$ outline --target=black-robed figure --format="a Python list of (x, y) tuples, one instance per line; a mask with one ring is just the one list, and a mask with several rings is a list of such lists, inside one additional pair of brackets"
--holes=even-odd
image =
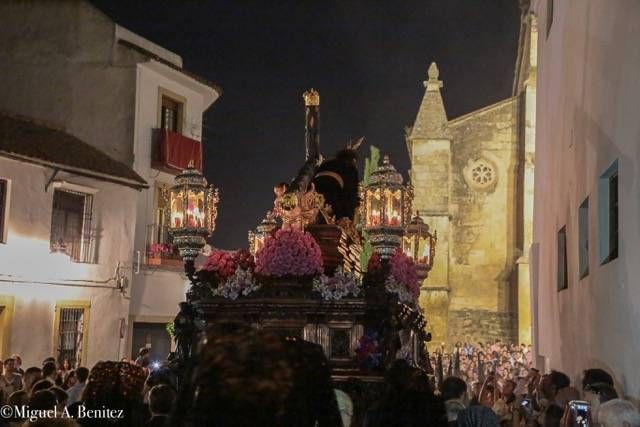
[(319, 93), (312, 89), (304, 93), (303, 97), (305, 101), (305, 139), (306, 161), (288, 187), (288, 192), (305, 192), (311, 189), (310, 183), (314, 183), (315, 191), (324, 196), (325, 200), (332, 208), (336, 221), (343, 218), (354, 219), (355, 212), (359, 204), (358, 188), (359, 180), (357, 165), (357, 149), (364, 140), (364, 136), (337, 153), (335, 158), (321, 161), (319, 129)]
[(316, 172), (313, 182), (316, 191), (324, 196), (325, 200), (332, 208), (336, 220), (343, 218), (354, 219), (355, 212), (359, 204), (358, 188), (359, 180), (359, 176), (357, 166), (357, 153), (355, 149), (348, 148), (339, 151), (334, 159), (327, 160), (321, 163)]

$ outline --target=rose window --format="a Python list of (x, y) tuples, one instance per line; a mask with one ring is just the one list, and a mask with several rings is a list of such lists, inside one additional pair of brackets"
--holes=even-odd
[(473, 181), (477, 184), (481, 186), (486, 186), (492, 183), (494, 177), (494, 173), (492, 168), (488, 165), (484, 163), (480, 163), (472, 169), (471, 173)]

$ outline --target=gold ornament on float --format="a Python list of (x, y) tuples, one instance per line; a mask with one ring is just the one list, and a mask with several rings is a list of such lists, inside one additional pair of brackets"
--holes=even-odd
[(304, 100), (306, 106), (319, 106), (320, 102), (320, 97), (318, 92), (312, 88), (311, 89), (305, 92), (304, 92), (303, 96)]

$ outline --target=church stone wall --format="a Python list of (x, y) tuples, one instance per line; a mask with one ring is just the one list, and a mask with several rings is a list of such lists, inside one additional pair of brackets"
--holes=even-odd
[(468, 335), (477, 339), (498, 338), (511, 340), (515, 338), (513, 315), (515, 308), (513, 287), (511, 283), (515, 265), (516, 226), (515, 222), (517, 170), (516, 102), (513, 98), (449, 123), (453, 143), (452, 148), (451, 208), (452, 214), (450, 253), (450, 283), (449, 341), (452, 342)]
[[(516, 222), (518, 173), (517, 99), (511, 98), (447, 122), (444, 113), (436, 111), (444, 120), (438, 134), (431, 137), (417, 121), (429, 116), (429, 111), (420, 111), (414, 128), (423, 131), (419, 138), (409, 136), (412, 165), (412, 182), (415, 188), (414, 207), (431, 227), (437, 229), (439, 238), (434, 268), (423, 285), (421, 303), (426, 312), (434, 342), (452, 344), (461, 340), (484, 341), (499, 339), (512, 341), (517, 339), (517, 308), (516, 263), (519, 253), (515, 250), (517, 243), (517, 226)], [(427, 81), (427, 92), (421, 108), (431, 109), (442, 104), (428, 97), (439, 97), (439, 92), (430, 90)]]
[(469, 339), (479, 342), (494, 342), (496, 339), (512, 341), (517, 334), (517, 327), (516, 316), (512, 313), (473, 309), (469, 308), (449, 312), (449, 343), (453, 344), (459, 341), (462, 342)]
[(426, 213), (443, 212), (448, 212), (449, 204), (449, 184), (451, 157), (450, 140), (441, 139), (443, 140), (417, 141), (414, 144), (412, 164), (412, 182), (415, 192), (414, 204), (413, 206), (415, 210)]

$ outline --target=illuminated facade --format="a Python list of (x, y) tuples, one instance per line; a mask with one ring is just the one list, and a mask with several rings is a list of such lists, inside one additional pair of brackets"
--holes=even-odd
[(421, 303), (425, 309), (433, 342), (453, 344), (458, 341), (486, 342), (495, 339), (531, 343), (531, 333), (528, 255), (531, 237), (534, 157), (535, 98), (535, 41), (537, 37), (535, 17), (523, 12), (518, 59), (512, 97), (457, 118), (448, 119), (440, 91), (443, 86), (436, 63), (431, 64), (425, 84), (425, 93), (413, 126), (407, 129), (406, 140), (411, 162), (410, 174), (415, 193), (414, 208), (427, 225), (438, 233), (437, 252), (434, 265), (422, 288)]
[[(26, 119), (2, 115), (0, 119), (0, 183), (4, 188), (0, 200), (1, 223), (3, 230), (0, 246), (0, 351), (5, 358), (14, 353), (20, 354), (26, 366), (39, 366), (44, 357), (51, 356), (89, 366), (101, 359), (116, 359), (121, 356), (126, 321), (129, 311), (128, 293), (132, 282), (131, 256), (138, 191), (146, 185), (131, 169), (66, 133)], [(36, 144), (46, 144), (53, 149), (30, 150)], [(93, 170), (84, 165), (98, 161), (102, 167)], [(33, 134), (38, 135), (38, 141), (33, 141)]]

